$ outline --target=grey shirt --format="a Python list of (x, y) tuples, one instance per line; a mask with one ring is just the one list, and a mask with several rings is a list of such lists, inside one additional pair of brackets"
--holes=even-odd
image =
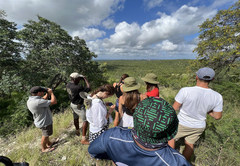
[(34, 123), (37, 128), (40, 128), (45, 127), (53, 123), (52, 120), (52, 114), (50, 109), (49, 106), (51, 102), (51, 100), (46, 100), (39, 96), (29, 96), (29, 98), (27, 102), (27, 106), (30, 111), (33, 115)]

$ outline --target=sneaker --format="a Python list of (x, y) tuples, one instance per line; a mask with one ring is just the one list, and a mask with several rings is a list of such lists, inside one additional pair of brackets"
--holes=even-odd
[(81, 140), (81, 144), (89, 145), (89, 140), (87, 139), (83, 140)]

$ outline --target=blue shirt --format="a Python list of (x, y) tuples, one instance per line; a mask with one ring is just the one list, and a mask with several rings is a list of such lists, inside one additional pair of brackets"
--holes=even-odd
[(179, 152), (167, 145), (157, 150), (153, 151), (148, 151), (141, 148), (136, 144), (132, 136), (131, 129), (124, 128), (120, 127), (116, 127), (108, 130), (103, 133), (89, 145), (88, 151), (92, 157), (100, 159), (106, 159), (111, 160), (118, 166), (138, 166), (142, 165), (147, 166), (160, 166), (164, 165), (169, 166), (189, 166), (191, 165)]

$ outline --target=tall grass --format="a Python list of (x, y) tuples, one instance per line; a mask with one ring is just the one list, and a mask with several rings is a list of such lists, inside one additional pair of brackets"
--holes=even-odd
[[(80, 144), (81, 136), (77, 137), (75, 134), (75, 129), (73, 125), (73, 118), (71, 110), (69, 108), (62, 112), (53, 115), (53, 127), (54, 131), (51, 140), (58, 138), (60, 139), (57, 149), (50, 153), (46, 153), (42, 154), (40, 145), (41, 137), (41, 130), (38, 129), (33, 125), (19, 133), (6, 139), (0, 139), (1, 148), (0, 149), (0, 155), (5, 155), (15, 162), (21, 162), (26, 161), (32, 166), (44, 165), (45, 166), (62, 166), (71, 165), (69, 166), (83, 165), (88, 166), (95, 165), (96, 160), (91, 158), (87, 150), (88, 146)], [(192, 164), (197, 166), (218, 165), (223, 166), (228, 165), (232, 166), (239, 165), (240, 159), (240, 132), (239, 121), (240, 113), (239, 104), (228, 101), (224, 101), (223, 115), (221, 120), (214, 120), (212, 117), (208, 116), (206, 129), (195, 146), (194, 155), (191, 160)], [(182, 86), (193, 86), (195, 82), (194, 76), (186, 74), (186, 70), (184, 67), (188, 64), (187, 60), (173, 61), (153, 61), (152, 63), (148, 61), (131, 62), (127, 61), (108, 61), (107, 63), (108, 72), (104, 74), (109, 75), (109, 83), (118, 82), (122, 74), (126, 73), (136, 78), (138, 82), (142, 85), (139, 91), (144, 94), (146, 90), (145, 84), (141, 79), (148, 72), (152, 72), (158, 75), (158, 81), (160, 81), (159, 92), (160, 96), (172, 104), (176, 95)], [(111, 161), (98, 161), (99, 165), (113, 165)], [(104, 100), (109, 101), (115, 104), (116, 96), (111, 97)], [(181, 152), (184, 144), (179, 141), (180, 151)]]

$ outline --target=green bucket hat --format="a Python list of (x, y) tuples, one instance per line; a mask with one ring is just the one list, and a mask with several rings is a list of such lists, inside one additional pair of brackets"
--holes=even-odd
[(125, 92), (134, 91), (132, 90), (137, 90), (142, 86), (140, 84), (136, 82), (135, 78), (131, 77), (128, 77), (124, 79), (124, 85), (122, 86), (122, 90)]
[(157, 80), (157, 75), (153, 73), (148, 73), (144, 76), (146, 77), (140, 78), (144, 81), (152, 84), (159, 84), (159, 82)]
[(138, 104), (133, 115), (134, 123), (134, 129), (136, 132), (137, 137), (143, 142), (147, 143), (148, 144), (152, 144), (165, 143), (173, 138), (177, 134), (178, 128), (178, 119), (175, 111), (171, 105), (168, 102), (161, 98), (150, 97), (145, 99)]

